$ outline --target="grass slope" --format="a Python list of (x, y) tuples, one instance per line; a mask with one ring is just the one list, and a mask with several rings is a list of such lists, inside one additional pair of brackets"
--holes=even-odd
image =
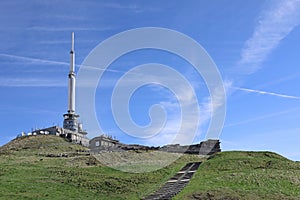
[(223, 152), (217, 154), (203, 163), (200, 167), (187, 187), (178, 195), (173, 199), (199, 199), (203, 200), (208, 199), (260, 199), (276, 199), (280, 200), (285, 199), (300, 199), (300, 163), (291, 161), (277, 154), (269, 152), (237, 152)]
[[(105, 166), (107, 160), (112, 161), (120, 168), (133, 167), (137, 169), (145, 168), (149, 169), (164, 165), (163, 160), (169, 159), (175, 155), (162, 152), (144, 152), (104, 153), (97, 159), (87, 153), (87, 149), (81, 146), (70, 143), (59, 137), (42, 135), (15, 139), (0, 148), (0, 199), (118, 199), (139, 199), (153, 192), (171, 177), (188, 162), (202, 160), (198, 156), (184, 155), (170, 165), (154, 172), (136, 174), (119, 171)], [(246, 199), (300, 199), (300, 163), (291, 161), (274, 153), (268, 152), (223, 152), (215, 155), (202, 164), (187, 187), (173, 199)], [(127, 157), (133, 158), (134, 162), (122, 164), (118, 162)], [(162, 159), (156, 159), (156, 155)]]
[[(186, 162), (197, 161), (200, 157), (189, 155), (183, 156), (170, 165), (162, 169), (153, 172), (137, 174), (122, 172), (105, 166), (93, 157), (89, 155), (85, 152), (86, 148), (73, 144), (69, 143), (62, 138), (48, 135), (35, 136), (20, 138), (16, 139), (0, 148), (0, 199), (111, 199), (139, 199), (154, 191), (180, 169)], [(144, 154), (144, 159), (151, 160), (152, 154), (148, 152)], [(157, 163), (146, 162), (149, 165), (144, 167), (151, 167), (150, 164), (157, 166)], [(145, 155), (149, 155), (148, 159)]]

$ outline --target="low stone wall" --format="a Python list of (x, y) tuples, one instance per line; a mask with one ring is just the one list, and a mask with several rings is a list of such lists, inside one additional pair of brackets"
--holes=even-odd
[(155, 150), (159, 150), (159, 147), (151, 147), (140, 145), (135, 145), (119, 144), (120, 145), (112, 146), (99, 146), (101, 147), (90, 146), (90, 151), (93, 153), (98, 153), (102, 151), (111, 151), (115, 152), (122, 151), (142, 151)]
[(168, 145), (161, 147), (151, 147), (142, 145), (132, 144), (128, 144), (116, 143), (112, 146), (97, 146), (93, 144), (94, 139), (93, 138), (90, 142), (90, 148), (92, 153), (98, 153), (101, 151), (130, 151), (128, 150), (139, 151), (157, 150), (164, 151), (174, 153), (198, 154), (201, 155), (210, 155), (221, 151), (220, 145), (220, 141), (218, 140), (210, 140), (204, 141), (199, 144), (190, 145), (182, 146), (178, 144), (172, 145)]
[(220, 145), (220, 141), (218, 140), (206, 140), (208, 141), (204, 141), (199, 144), (182, 146), (178, 144), (172, 145), (167, 145), (160, 148), (160, 150), (175, 153), (184, 153), (191, 154), (210, 155), (221, 151)]

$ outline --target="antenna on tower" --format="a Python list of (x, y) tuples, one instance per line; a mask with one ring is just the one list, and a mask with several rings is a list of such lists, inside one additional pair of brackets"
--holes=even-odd
[(74, 52), (74, 32), (72, 32), (72, 39), (71, 44), (72, 44), (71, 48), (71, 52)]

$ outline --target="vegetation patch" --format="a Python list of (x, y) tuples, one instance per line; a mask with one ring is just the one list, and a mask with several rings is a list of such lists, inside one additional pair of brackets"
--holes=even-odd
[[(139, 199), (150, 194), (177, 172), (182, 167), (188, 162), (196, 160), (201, 160), (198, 156), (184, 155), (170, 165), (158, 170), (147, 173), (127, 173), (106, 166), (92, 155), (87, 154), (87, 149), (78, 145), (70, 143), (59, 137), (46, 135), (48, 136), (33, 136), (14, 140), (0, 148), (0, 186), (1, 190), (0, 199), (102, 199)], [(147, 152), (131, 152), (121, 155), (120, 153), (119, 158), (134, 157), (140, 155), (139, 159), (145, 159), (144, 163), (144, 167), (153, 168), (161, 163), (148, 162), (154, 154)], [(48, 156), (53, 155), (69, 155), (67, 156)], [(135, 160), (141, 164), (143, 160)], [(166, 153), (163, 157), (168, 157)]]
[(187, 187), (178, 195), (173, 199), (257, 199), (300, 199), (300, 164), (289, 160), (277, 154), (270, 152), (243, 152), (238, 151), (234, 152), (224, 152), (216, 154), (202, 164)]
[[(214, 200), (221, 199), (235, 200), (240, 199), (300, 199), (300, 163), (291, 161), (277, 154), (270, 152), (223, 152), (215, 154), (207, 159), (194, 155), (179, 156), (174, 153), (147, 151), (107, 152), (96, 156), (90, 155), (87, 148), (68, 142), (58, 136), (43, 135), (16, 139), (0, 148), (0, 199), (105, 199), (140, 199), (154, 192), (185, 165), (189, 162), (204, 161), (188, 185), (173, 199), (210, 199)], [(139, 170), (159, 168), (158, 170), (145, 173), (126, 173), (116, 168)], [(179, 157), (169, 165), (165, 164), (175, 156)], [(107, 162), (115, 164), (114, 168), (108, 167)]]

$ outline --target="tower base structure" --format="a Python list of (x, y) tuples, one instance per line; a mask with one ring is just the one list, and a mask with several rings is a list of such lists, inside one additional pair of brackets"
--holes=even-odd
[(78, 120), (79, 115), (75, 114), (74, 114), (66, 113), (68, 114), (64, 114), (63, 128), (68, 129), (72, 131), (76, 131), (75, 132), (79, 130), (79, 124), (77, 118)]
[(66, 113), (68, 114), (64, 114), (64, 117), (63, 128), (61, 128), (61, 132), (60, 136), (62, 136), (66, 138), (71, 142), (83, 145), (84, 146), (88, 146), (88, 143), (89, 141), (87, 137), (86, 138), (87, 132), (82, 129), (82, 124), (79, 122), (78, 121), (79, 115), (74, 113)]

